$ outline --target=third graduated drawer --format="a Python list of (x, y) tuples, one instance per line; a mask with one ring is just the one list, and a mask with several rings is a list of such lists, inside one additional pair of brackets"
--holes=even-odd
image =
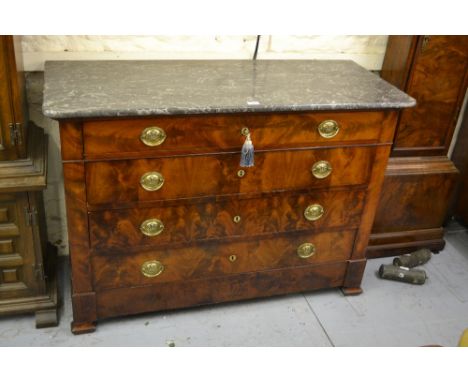
[(87, 202), (90, 206), (106, 208), (123, 207), (142, 202), (227, 195), (248, 194), (346, 186), (363, 185), (368, 182), (375, 154), (375, 145), (374, 146), (348, 147), (258, 152), (255, 155), (255, 167), (239, 168), (239, 154), (196, 155), (145, 159), (102, 161), (91, 161), (86, 163)]
[(240, 150), (247, 132), (251, 134), (256, 149), (263, 150), (350, 144), (358, 144), (382, 142), (392, 138), (380, 137), (384, 127), (393, 123), (394, 114), (387, 112), (316, 112), (261, 114), (236, 114), (173, 116), (163, 116), (150, 118), (86, 121), (83, 126), (84, 154), (86, 158), (112, 158), (154, 156), (166, 156), (195, 153), (213, 153)]
[(310, 230), (320, 230), (334, 228), (357, 228), (364, 202), (365, 191), (361, 189), (344, 189), (342, 190), (316, 190), (305, 193), (283, 193), (257, 198), (232, 198), (215, 202), (191, 203), (144, 208), (119, 209), (90, 212), (89, 220), (91, 247), (95, 250), (110, 248), (114, 251), (126, 251), (130, 248), (177, 244), (215, 239), (238, 238), (251, 236)]

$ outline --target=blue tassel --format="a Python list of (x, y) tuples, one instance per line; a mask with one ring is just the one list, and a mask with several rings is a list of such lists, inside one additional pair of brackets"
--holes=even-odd
[(254, 147), (252, 141), (250, 137), (250, 134), (247, 134), (246, 139), (242, 147), (241, 151), (241, 155), (240, 166), (243, 167), (253, 167), (254, 165)]

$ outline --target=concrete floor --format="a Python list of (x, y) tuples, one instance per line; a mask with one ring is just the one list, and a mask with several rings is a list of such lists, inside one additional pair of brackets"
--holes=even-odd
[(370, 260), (367, 265), (363, 286), (364, 292), (361, 296), (344, 297), (339, 290), (328, 290), (253, 301), (234, 303), (162, 313), (156, 313), (102, 321), (95, 333), (75, 336), (70, 333), (71, 312), (68, 262), (66, 257), (60, 257), (61, 288), (64, 294), (59, 327), (35, 330), (33, 316), (0, 317), (0, 346), (168, 346), (171, 341), (177, 346), (412, 346), (431, 345), (456, 346), (462, 331), (468, 327), (468, 231), (456, 225), (446, 235), (447, 244), (444, 250), (423, 267), (430, 276), (425, 285), (418, 286), (378, 279), (376, 272), (381, 263), (391, 263), (391, 258)]

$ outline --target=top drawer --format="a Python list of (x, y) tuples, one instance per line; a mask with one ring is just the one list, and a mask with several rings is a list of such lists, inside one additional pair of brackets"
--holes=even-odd
[(177, 116), (163, 116), (155, 118), (124, 119), (101, 121), (86, 121), (83, 128), (85, 157), (90, 158), (111, 158), (161, 156), (167, 156), (181, 154), (239, 151), (244, 141), (242, 128), (248, 128), (256, 150), (266, 150), (274, 148), (288, 148), (322, 146), (342, 144), (373, 143), (381, 141), (391, 141), (391, 137), (381, 137), (382, 130), (394, 123), (394, 112), (335, 112), (305, 113), (205, 115)]

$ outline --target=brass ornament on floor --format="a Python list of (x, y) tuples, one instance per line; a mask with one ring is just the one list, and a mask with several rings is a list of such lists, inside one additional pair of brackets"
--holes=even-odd
[(393, 259), (393, 265), (397, 266), (401, 266), (411, 268), (427, 263), (431, 258), (431, 251), (428, 249), (420, 249), (416, 251), (409, 254), (403, 255)]
[(416, 269), (411, 269), (403, 267), (392, 265), (381, 265), (378, 272), (381, 278), (390, 280), (399, 281), (412, 284), (420, 285), (424, 284), (427, 278), (426, 272), (424, 270)]

